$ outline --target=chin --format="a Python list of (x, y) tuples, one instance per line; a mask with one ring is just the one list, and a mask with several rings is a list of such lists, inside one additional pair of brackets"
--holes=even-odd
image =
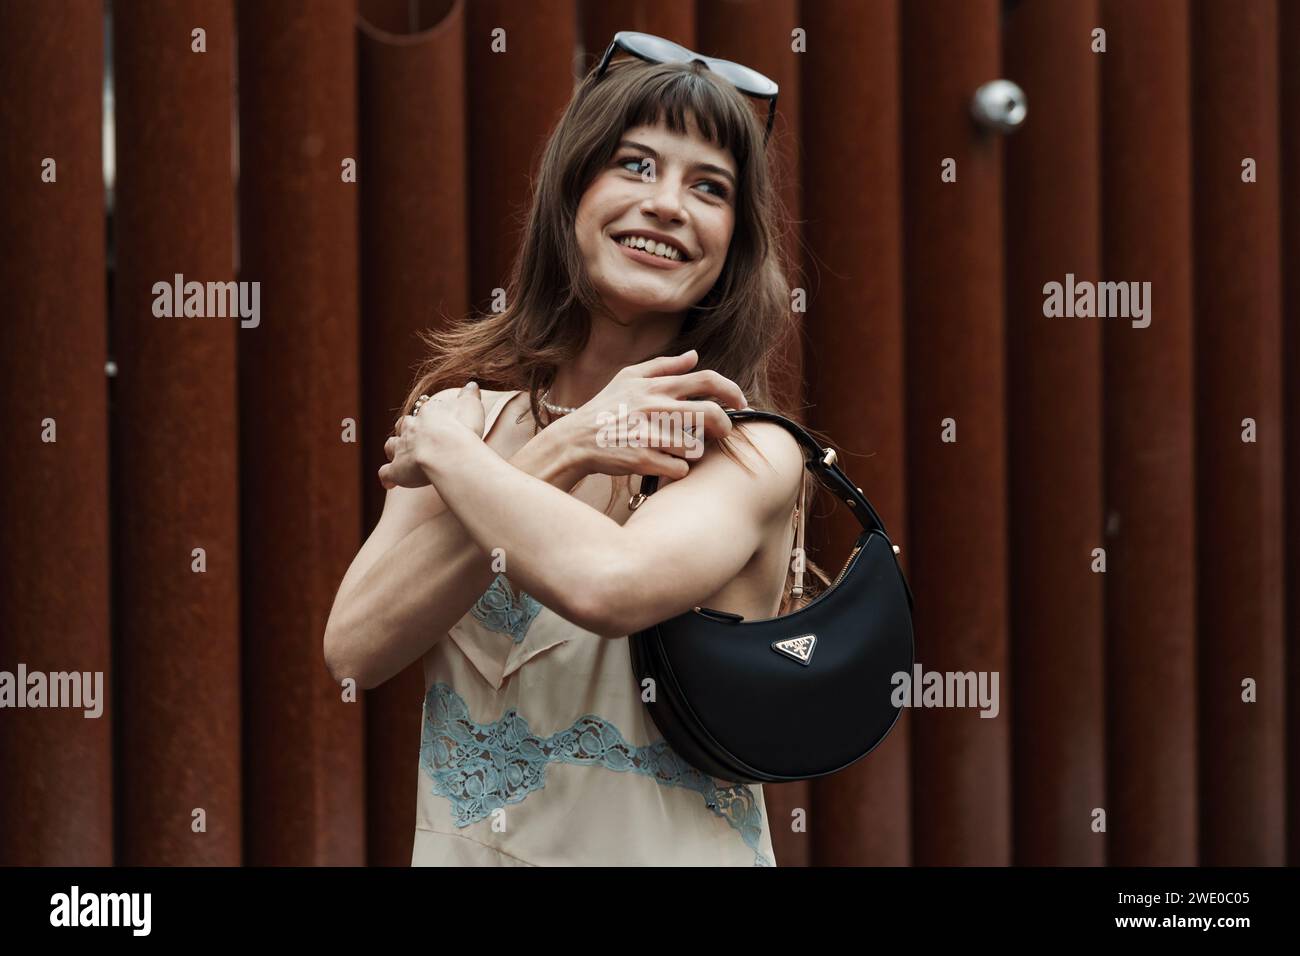
[(605, 297), (603, 301), (611, 303), (615, 311), (624, 312), (653, 313), (673, 313), (685, 311), (688, 306), (679, 304), (675, 298), (670, 300), (659, 296), (632, 296), (619, 296)]

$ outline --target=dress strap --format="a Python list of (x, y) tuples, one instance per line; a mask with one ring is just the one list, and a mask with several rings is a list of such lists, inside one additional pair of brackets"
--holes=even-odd
[(521, 390), (517, 389), (516, 390), (508, 391), (497, 397), (493, 405), (486, 414), (483, 436), (486, 439), (497, 419), (511, 399), (518, 395)]

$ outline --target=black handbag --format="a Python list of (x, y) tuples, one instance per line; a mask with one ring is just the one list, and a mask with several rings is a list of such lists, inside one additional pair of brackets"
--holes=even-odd
[[(783, 616), (749, 622), (733, 613), (699, 607), (629, 636), (631, 662), (639, 687), (652, 678), (655, 698), (645, 704), (652, 719), (671, 747), (689, 764), (711, 776), (739, 783), (787, 782), (823, 776), (844, 769), (870, 752), (891, 730), (902, 710), (893, 703), (896, 673), (913, 674), (912, 594), (883, 523), (863, 494), (839, 468), (833, 448), (824, 449), (798, 424), (775, 413), (748, 409), (727, 411), (732, 421), (763, 420), (778, 423), (792, 433), (807, 453), (806, 468), (839, 499), (845, 501), (864, 529), (834, 583), (804, 607)], [(644, 476), (632, 509), (657, 489), (658, 476)], [(800, 548), (805, 517), (801, 500), (798, 522)]]

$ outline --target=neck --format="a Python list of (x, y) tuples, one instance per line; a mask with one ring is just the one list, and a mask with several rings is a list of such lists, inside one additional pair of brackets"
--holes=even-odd
[(559, 367), (547, 399), (553, 405), (569, 407), (581, 406), (602, 390), (621, 369), (661, 353), (677, 335), (685, 317), (682, 313), (641, 313), (633, 315), (592, 316), (590, 336), (581, 353), (570, 362)]

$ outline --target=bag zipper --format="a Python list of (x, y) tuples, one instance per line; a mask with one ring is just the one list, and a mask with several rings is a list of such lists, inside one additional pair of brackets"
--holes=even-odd
[(855, 546), (850, 554), (843, 567), (830, 587), (833, 588), (839, 584), (847, 571), (850, 564), (857, 553), (861, 550), (861, 546)]

